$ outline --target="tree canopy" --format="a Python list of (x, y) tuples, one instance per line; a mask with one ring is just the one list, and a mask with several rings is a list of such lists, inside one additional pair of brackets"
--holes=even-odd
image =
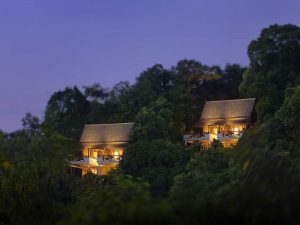
[(56, 92), (52, 95), (48, 102), (45, 114), (45, 120), (43, 125), (45, 129), (49, 129), (66, 136), (71, 138), (78, 139), (80, 135), (88, 114), (90, 110), (88, 102), (86, 98), (76, 86), (72, 88), (66, 88), (65, 90)]
[(294, 25), (287, 24), (289, 25), (273, 25), (267, 28), (263, 29), (258, 39), (251, 42), (248, 47), (248, 54), (250, 61), (250, 66), (244, 74), (244, 79), (240, 86), (241, 95), (244, 97), (257, 97), (257, 111), (259, 120), (263, 121), (263, 117), (267, 118), (275, 113), (279, 108), (283, 102), (285, 90), (290, 87), (293, 87), (300, 84), (300, 67), (299, 63), (300, 59), (300, 28)]

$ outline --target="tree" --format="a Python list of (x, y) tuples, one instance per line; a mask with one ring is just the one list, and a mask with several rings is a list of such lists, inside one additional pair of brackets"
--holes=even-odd
[(182, 113), (182, 118), (188, 129), (192, 129), (197, 119), (204, 104), (205, 98), (202, 96), (204, 95), (200, 87), (203, 83), (203, 78), (202, 76), (205, 72), (206, 66), (204, 66), (200, 63), (196, 61), (192, 60), (180, 60), (177, 64), (173, 69), (175, 76), (175, 85), (173, 93), (173, 101), (175, 106), (176, 104), (178, 111)]
[(93, 85), (88, 86), (84, 86), (84, 93), (88, 100), (92, 101), (101, 102), (106, 99), (109, 95), (108, 90), (104, 88), (98, 83), (94, 83)]
[[(300, 220), (299, 214), (297, 212), (300, 199), (300, 192), (298, 187), (300, 184), (300, 165), (299, 160), (300, 155), (299, 146), (300, 122), (299, 118), (300, 96), (300, 87), (286, 89), (285, 100), (279, 110), (263, 124), (257, 124), (243, 135), (238, 144), (233, 150), (235, 157), (243, 166), (243, 174), (232, 196), (232, 202), (240, 202), (235, 211), (235, 217), (240, 217), (242, 224), (298, 224)], [(247, 213), (243, 210), (247, 206)], [(242, 199), (239, 197), (243, 195)]]
[(131, 115), (133, 115), (133, 119), (137, 115), (141, 108), (148, 106), (159, 98), (162, 97), (169, 100), (171, 91), (173, 87), (173, 76), (171, 72), (167, 70), (160, 64), (156, 64), (140, 74), (135, 83), (132, 87), (127, 94), (126, 98), (124, 99), (127, 105)]
[(119, 98), (122, 96), (126, 95), (129, 91), (130, 91), (131, 87), (128, 81), (122, 81), (118, 83), (113, 86), (111, 90), (111, 96), (113, 96)]
[[(90, 89), (96, 89), (96, 92), (99, 93), (98, 97), (91, 97), (86, 91), (86, 95), (88, 98), (90, 106), (90, 112), (88, 116), (88, 123), (109, 123), (124, 122), (133, 121), (135, 116), (136, 116), (137, 106), (134, 105), (133, 102), (136, 97), (131, 92), (132, 88), (127, 81), (123, 81), (116, 84), (110, 90), (102, 88), (100, 85), (93, 87), (96, 85), (88, 86), (91, 93)], [(97, 91), (97, 88), (101, 90)]]
[(22, 120), (23, 129), (27, 132), (33, 135), (35, 135), (40, 134), (41, 130), (40, 129), (41, 125), (40, 121), (38, 117), (34, 116), (30, 113), (26, 113), (25, 117)]
[(130, 94), (131, 89), (132, 91), (132, 86), (129, 85), (129, 82), (120, 82), (113, 86), (111, 90), (110, 91), (108, 100), (104, 103), (104, 114), (107, 122), (111, 123), (112, 122), (124, 122), (133, 121), (134, 117), (136, 116), (135, 111), (135, 107), (132, 103), (132, 100)]
[(70, 206), (63, 220), (58, 224), (62, 225), (66, 224), (79, 225), (84, 224), (88, 225), (99, 224), (105, 224), (112, 225), (116, 224), (133, 225), (144, 224), (149, 225), (172, 224), (172, 216), (167, 205), (160, 201), (152, 199), (148, 189), (147, 183), (139, 181), (130, 176), (122, 174), (118, 171), (114, 171), (104, 178), (100, 177), (88, 176), (76, 183), (76, 188), (80, 189), (80, 193), (76, 191), (76, 197), (75, 195), (76, 202), (74, 205)]
[(223, 71), (223, 75), (221, 79), (217, 81), (219, 83), (217, 88), (216, 91), (220, 93), (217, 96), (219, 97), (215, 98), (214, 96), (214, 100), (223, 99), (236, 99), (240, 97), (239, 91), (239, 87), (242, 81), (243, 75), (243, 74), (246, 70), (246, 68), (241, 66), (237, 64), (226, 64), (225, 68)]
[[(264, 106), (264, 110), (258, 109), (258, 119), (263, 119), (268, 114), (272, 116), (280, 107), (283, 101), (285, 89), (300, 84), (300, 67), (299, 63), (300, 59), (300, 28), (294, 25), (286, 24), (288, 25), (273, 25), (267, 28), (263, 29), (258, 39), (251, 42), (248, 47), (248, 54), (250, 61), (250, 66), (244, 74), (243, 81), (240, 86), (240, 92), (243, 97), (256, 97), (258, 100), (258, 107)], [(264, 103), (260, 103), (261, 100)]]
[(135, 124), (132, 136), (132, 141), (143, 140), (148, 140), (150, 141), (156, 139), (164, 139), (182, 143), (182, 137), (184, 130), (184, 124), (180, 121), (175, 120), (176, 113), (174, 111), (174, 106), (169, 102), (165, 99), (161, 97), (147, 107), (142, 108), (139, 113), (135, 119)]
[[(288, 89), (286, 90), (285, 99), (280, 109), (276, 112), (275, 117), (268, 125), (270, 126), (273, 132), (270, 134), (269, 139), (271, 142), (276, 136), (276, 141), (271, 148), (282, 151), (287, 151), (293, 155), (296, 158), (300, 157), (300, 152), (299, 148), (300, 144), (299, 138), (300, 134), (300, 86), (296, 86), (298, 87)], [(275, 136), (276, 132), (278, 134)]]
[(231, 192), (234, 192), (235, 187), (238, 183), (241, 174), (241, 170), (238, 163), (233, 160), (229, 152), (224, 151), (224, 149), (213, 149), (208, 151), (202, 151), (193, 157), (187, 166), (187, 170), (175, 177), (175, 181), (170, 194), (169, 200), (173, 207), (174, 213), (176, 213), (180, 225), (181, 224), (235, 224), (230, 215), (236, 203), (231, 201)]
[(218, 149), (224, 149), (224, 145), (223, 144), (220, 140), (214, 139), (213, 140), (211, 144), (211, 148), (215, 150)]
[(67, 137), (73, 138), (77, 140), (79, 138), (83, 128), (84, 124), (87, 120), (87, 116), (90, 110), (89, 103), (84, 95), (80, 91), (76, 86), (72, 88), (65, 88), (65, 90), (56, 92), (53, 94), (48, 102), (45, 114), (45, 120), (43, 124), (44, 129), (50, 129), (54, 131), (64, 135)]
[[(173, 78), (172, 74), (168, 70), (164, 69), (162, 65), (158, 64), (156, 64), (142, 73), (141, 74), (137, 79), (136, 86), (137, 90), (139, 90), (143, 97), (153, 98), (153, 100), (154, 100), (159, 97), (163, 97), (167, 99), (168, 99), (169, 93), (173, 86)], [(141, 101), (141, 103), (145, 102), (146, 101)], [(146, 105), (141, 105), (144, 106)]]
[[(71, 202), (71, 194), (67, 174), (65, 173), (70, 155), (74, 150), (73, 144), (67, 139), (57, 135), (41, 136), (31, 136), (30, 143), (23, 147), (25, 148), (23, 155), (9, 161), (9, 166), (3, 167), (3, 172), (0, 177), (0, 214), (1, 224), (17, 224), (21, 225), (32, 224), (54, 224), (59, 220), (64, 207)], [(11, 150), (14, 151), (13, 141), (11, 143)]]
[(214, 83), (214, 81), (220, 79), (222, 75), (221, 69), (217, 66), (209, 67), (198, 62), (194, 60), (180, 60), (177, 64), (172, 70), (174, 74), (174, 88), (173, 88), (170, 100), (176, 108), (175, 111), (178, 112), (181, 119), (189, 130), (193, 128), (195, 123), (200, 115), (201, 110), (203, 107), (205, 100), (210, 100), (208, 99), (209, 93), (216, 91), (210, 87), (206, 88), (207, 84), (205, 83), (210, 81)]
[(120, 164), (120, 168), (126, 173), (131, 175), (135, 177), (139, 177), (150, 183), (150, 189), (152, 193), (156, 196), (166, 196), (173, 182), (174, 176), (181, 172), (189, 158), (188, 152), (184, 151), (183, 147), (177, 144), (174, 144), (166, 140), (158, 139), (156, 140), (148, 141), (144, 140), (138, 141), (129, 145), (122, 160)]
[[(172, 110), (170, 110), (171, 105), (164, 99), (160, 98), (148, 108), (142, 108), (136, 119), (130, 143), (123, 156), (123, 159), (120, 163), (120, 168), (126, 173), (134, 176), (135, 177), (141, 177), (150, 183), (151, 192), (158, 196), (165, 196), (169, 189), (172, 183), (173, 177), (181, 171), (184, 167), (186, 162), (189, 158), (189, 152), (185, 152), (182, 143), (182, 132), (184, 128), (173, 129), (176, 127), (172, 118)], [(180, 144), (176, 144), (180, 135)]]

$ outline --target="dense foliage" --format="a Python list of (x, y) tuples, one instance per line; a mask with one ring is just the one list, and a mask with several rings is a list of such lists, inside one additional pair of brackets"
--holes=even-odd
[(121, 161), (120, 168), (125, 172), (134, 176), (143, 178), (150, 183), (152, 193), (156, 195), (162, 196), (166, 195), (170, 187), (171, 187), (174, 176), (184, 169), (186, 163), (189, 158), (188, 152), (184, 151), (182, 144), (177, 143), (182, 136), (181, 135), (183, 128), (179, 126), (183, 124), (181, 122), (178, 126), (173, 120), (174, 114), (170, 108), (170, 104), (163, 98), (160, 98), (148, 108), (142, 108), (136, 118), (131, 140), (127, 149), (124, 155), (124, 160)]
[(89, 103), (86, 98), (77, 87), (72, 88), (67, 88), (63, 91), (59, 91), (53, 94), (48, 102), (45, 114), (44, 128), (53, 131), (57, 132), (67, 137), (77, 139), (81, 136), (80, 135), (81, 131), (87, 118), (87, 115), (89, 111)]
[(170, 224), (172, 220), (172, 216), (170, 208), (168, 205), (158, 200), (154, 200), (150, 195), (147, 183), (139, 181), (128, 175), (124, 175), (118, 171), (114, 171), (108, 176), (104, 178), (93, 175), (89, 175), (73, 183), (74, 188), (73, 197), (76, 203), (70, 207), (68, 209), (63, 220), (58, 223), (62, 225), (77, 224), (79, 225), (84, 224), (88, 225), (99, 224), (123, 224), (127, 225), (134, 224), (155, 224), (159, 225)]
[(248, 54), (250, 61), (250, 65), (244, 75), (244, 79), (240, 87), (241, 95), (245, 97), (256, 97), (258, 101), (256, 106), (259, 120), (269, 119), (280, 107), (283, 101), (285, 90), (290, 87), (300, 84), (300, 41), (300, 28), (293, 25), (286, 25), (282, 26), (274, 25), (267, 28), (263, 29), (259, 38), (251, 42), (248, 48)]
[[(48, 101), (43, 122), (28, 112), (22, 120), (23, 128), (10, 134), (0, 131), (0, 225), (51, 224), (115, 224), (185, 224), (243, 224), (248, 225), (267, 224), (300, 224), (300, 216), (298, 212), (300, 204), (300, 63), (300, 28), (293, 25), (273, 25), (262, 30), (261, 35), (250, 43), (248, 50), (250, 64), (247, 69), (235, 64), (229, 64), (223, 69), (217, 66), (208, 66), (194, 60), (182, 60), (169, 70), (158, 64), (147, 69), (138, 76), (135, 83), (121, 82), (109, 89), (103, 87), (97, 83), (80, 89), (76, 87), (68, 87), (53, 94)], [(191, 130), (201, 111), (205, 100), (235, 99), (241, 97), (255, 97), (257, 121), (252, 128), (246, 132), (233, 149), (225, 149), (220, 141), (214, 141), (209, 151), (199, 151), (199, 146), (184, 146), (182, 139), (184, 132)], [(84, 123), (114, 123), (117, 122), (135, 122), (128, 146), (118, 169), (105, 176), (86, 175), (82, 178), (71, 177), (68, 171), (68, 162), (75, 157), (79, 150), (78, 141)]]

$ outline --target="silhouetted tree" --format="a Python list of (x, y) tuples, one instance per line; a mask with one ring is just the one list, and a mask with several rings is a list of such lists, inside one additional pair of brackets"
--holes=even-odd
[(23, 129), (27, 132), (33, 135), (35, 135), (40, 134), (41, 130), (41, 123), (38, 117), (34, 116), (30, 113), (26, 113), (25, 117), (22, 120)]
[(80, 91), (76, 86), (72, 88), (66, 88), (65, 90), (56, 92), (53, 94), (48, 102), (45, 114), (45, 120), (43, 124), (44, 129), (49, 129), (64, 135), (71, 138), (78, 140), (82, 131), (83, 126), (87, 119), (87, 116), (90, 110), (89, 103), (84, 95)]
[(250, 66), (244, 74), (243, 82), (241, 83), (240, 90), (243, 97), (255, 97), (258, 99), (257, 106), (258, 120), (263, 121), (264, 117), (268, 118), (273, 115), (275, 111), (279, 109), (283, 101), (285, 89), (300, 84), (300, 67), (299, 63), (300, 59), (300, 28), (294, 25), (287, 24), (289, 25), (273, 25), (267, 28), (263, 29), (258, 39), (251, 42), (248, 48), (248, 54), (250, 61)]

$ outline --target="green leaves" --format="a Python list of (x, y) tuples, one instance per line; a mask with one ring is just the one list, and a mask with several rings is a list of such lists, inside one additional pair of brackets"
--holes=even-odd
[(291, 66), (291, 68), (296, 67), (300, 68), (298, 64), (300, 57), (300, 45), (299, 41), (300, 37), (300, 31), (298, 27), (294, 25), (289, 24), (280, 26), (276, 24), (262, 30), (260, 37), (256, 40), (251, 42), (248, 48), (248, 54), (250, 59), (250, 63), (252, 68), (271, 69), (272, 65), (280, 64), (278, 65), (286, 64), (286, 66)]
[[(145, 183), (137, 180), (130, 176), (120, 173), (120, 171), (114, 171), (104, 178), (90, 177), (89, 176), (85, 177), (75, 185), (81, 187), (80, 197), (74, 206), (70, 207), (64, 219), (59, 223), (60, 225), (67, 224), (84, 224), (88, 225), (97, 224), (134, 224), (170, 224), (172, 218), (169, 207), (165, 203), (152, 199), (148, 191), (148, 185)], [(92, 182), (96, 180), (98, 182)]]
[(174, 112), (171, 110), (173, 106), (161, 97), (148, 108), (142, 108), (136, 119), (130, 143), (124, 154), (123, 159), (120, 164), (120, 167), (123, 171), (136, 177), (141, 177), (150, 183), (151, 191), (156, 195), (162, 196), (166, 194), (172, 183), (172, 179), (179, 171), (183, 169), (188, 158), (184, 151), (183, 146), (179, 144), (175, 144), (179, 139), (181, 143), (183, 129), (176, 129), (177, 124), (173, 120)]
[(215, 224), (226, 223), (226, 220), (221, 213), (225, 208), (221, 207), (229, 200), (231, 194), (241, 175), (241, 170), (239, 165), (231, 159), (229, 153), (224, 150), (211, 150), (209, 151), (204, 151), (194, 157), (188, 164), (186, 172), (175, 177), (175, 182), (171, 190), (170, 197), (170, 201), (174, 208), (174, 211), (178, 214), (178, 218), (182, 224), (193, 224), (197, 223), (206, 224), (217, 223)]
[(258, 102), (259, 107), (257, 108), (258, 118), (261, 122), (265, 119), (265, 115), (268, 114), (272, 116), (280, 107), (283, 101), (285, 89), (299, 84), (300, 78), (300, 67), (299, 63), (300, 59), (300, 28), (296, 26), (288, 24), (289, 25), (273, 25), (267, 28), (263, 29), (258, 39), (251, 42), (248, 47), (248, 54), (250, 61), (250, 68), (245, 72), (243, 81), (240, 87), (241, 95), (244, 97), (256, 97)]
[[(5, 167), (3, 173), (0, 178), (0, 214), (5, 215), (6, 224), (53, 224), (60, 218), (63, 209), (71, 200), (68, 177), (66, 175), (66, 167), (71, 154), (74, 149), (74, 145), (68, 139), (54, 135), (49, 136), (32, 136), (29, 143), (24, 147), (24, 151), (21, 157), (15, 158), (11, 161), (8, 167)], [(10, 144), (10, 151), (14, 151), (14, 146), (12, 141)]]
[(53, 94), (48, 102), (45, 114), (45, 120), (43, 124), (44, 131), (50, 130), (54, 131), (63, 135), (70, 138), (79, 139), (80, 135), (88, 114), (90, 110), (88, 101), (85, 96), (81, 93), (77, 87), (72, 88), (67, 88), (63, 91), (59, 91)]

